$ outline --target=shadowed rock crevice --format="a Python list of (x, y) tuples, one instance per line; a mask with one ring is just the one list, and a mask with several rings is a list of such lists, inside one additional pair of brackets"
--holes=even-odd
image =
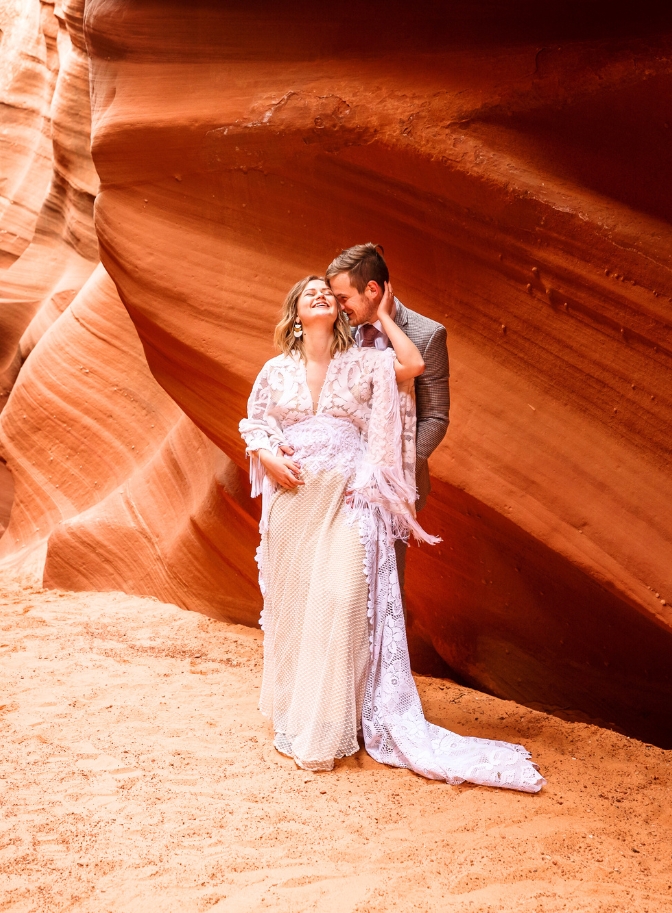
[[(583, 187), (612, 200), (667, 222), (672, 221), (672, 191), (669, 178), (672, 168), (672, 76), (648, 70), (639, 81), (598, 92), (560, 107), (550, 107), (473, 124), (472, 132), (490, 145), (506, 151), (546, 174), (550, 180), (565, 183), (575, 188)], [(670, 47), (660, 47), (657, 52), (669, 58)]]
[(460, 47), (510, 48), (528, 44), (544, 45), (561, 41), (627, 40), (641, 35), (654, 38), (672, 24), (672, 13), (655, 0), (646, 0), (633, 8), (616, 11), (607, 0), (556, 0), (540, 6), (535, 0), (478, 0), (458, 0), (448, 6), (440, 0), (431, 0), (418, 6), (374, 0), (364, 8), (353, 0), (316, 6), (308, 0), (301, 0), (281, 10), (263, 0), (228, 2), (225, 11), (217, 0), (199, 0), (187, 4), (182, 0), (117, 0), (88, 2), (85, 29), (89, 47), (97, 58), (114, 60), (130, 58), (152, 62), (219, 60), (265, 61), (270, 60), (326, 60), (337, 54), (363, 58), (388, 56), (390, 49), (436, 55)]
[(14, 483), (12, 475), (5, 462), (0, 461), (0, 538), (2, 537), (8, 524), (14, 499)]
[(601, 585), (586, 572), (465, 492), (439, 484), (426, 511), (426, 524), (440, 533), (444, 540), (436, 549), (418, 548), (413, 565), (419, 579), (433, 580), (432, 595), (425, 589), (423, 605), (418, 605), (417, 589), (410, 588), (407, 599), (410, 614), (421, 621), (423, 634), (460, 680), (565, 718), (604, 725), (665, 747), (672, 747), (669, 707), (672, 701), (672, 630), (641, 612), (636, 603), (604, 581)]

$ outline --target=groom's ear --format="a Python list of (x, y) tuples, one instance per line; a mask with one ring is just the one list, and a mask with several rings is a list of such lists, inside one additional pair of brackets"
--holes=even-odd
[(368, 296), (373, 300), (378, 299), (382, 299), (383, 291), (378, 283), (374, 280), (369, 280), (365, 288), (366, 292), (368, 292)]

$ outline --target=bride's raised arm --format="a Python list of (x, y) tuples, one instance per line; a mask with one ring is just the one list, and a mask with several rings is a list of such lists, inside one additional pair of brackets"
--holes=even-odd
[(378, 309), (377, 316), (383, 330), (390, 340), (396, 356), (394, 364), (396, 378), (398, 382), (410, 379), (420, 375), (424, 372), (425, 364), (419, 350), (392, 318), (392, 313), (394, 305), (394, 293), (390, 283), (386, 282), (383, 296)]

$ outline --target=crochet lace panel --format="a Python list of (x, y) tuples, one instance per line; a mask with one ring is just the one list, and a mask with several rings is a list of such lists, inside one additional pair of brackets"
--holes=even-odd
[(369, 590), (368, 612), (371, 636), (371, 655), (362, 711), (363, 734), (367, 751), (376, 761), (394, 766), (408, 768), (423, 776), (456, 784), (466, 781), (480, 785), (508, 788), (526, 792), (538, 792), (546, 781), (529, 760), (530, 754), (523, 746), (500, 741), (462, 736), (426, 721), (411, 670), (394, 547), (389, 545), (384, 529), (371, 514), (360, 516), (360, 533), (366, 552), (365, 569)]

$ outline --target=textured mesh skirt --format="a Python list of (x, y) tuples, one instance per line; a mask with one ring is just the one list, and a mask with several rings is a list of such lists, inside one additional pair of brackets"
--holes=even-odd
[(275, 747), (305, 769), (332, 770), (335, 759), (355, 753), (359, 749), (358, 739), (369, 658), (369, 639), (367, 615), (367, 584), (364, 571), (365, 553), (356, 523), (347, 523), (351, 512), (343, 500), (348, 483), (341, 471), (304, 472), (305, 485), (293, 491), (281, 490), (274, 495), (269, 508), (267, 528), (261, 542), (260, 563), (265, 593), (263, 617), (264, 641), (264, 667), (259, 710), (274, 721)]

